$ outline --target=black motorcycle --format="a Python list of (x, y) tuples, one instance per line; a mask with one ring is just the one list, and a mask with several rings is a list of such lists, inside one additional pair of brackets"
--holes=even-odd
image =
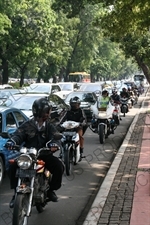
[[(29, 216), (31, 216), (31, 210), (34, 205), (39, 213), (43, 212), (44, 208), (48, 202), (47, 193), (48, 190), (51, 177), (51, 173), (45, 167), (45, 162), (41, 160), (40, 159), (40, 155), (44, 155), (51, 154), (60, 149), (60, 147), (52, 140), (46, 144), (46, 147), (44, 147), (38, 150), (34, 148), (28, 148), (24, 147), (20, 148), (20, 154), (16, 159), (12, 160), (10, 160), (10, 163), (17, 163), (18, 167), (19, 167), (16, 174), (16, 177), (18, 177), (18, 183), (16, 191), (14, 206), (13, 212), (12, 225), (27, 225)], [(61, 134), (57, 134), (54, 138), (55, 140), (59, 140), (62, 136)], [(18, 146), (13, 146), (15, 147), (15, 149), (20, 147)]]
[(127, 114), (129, 110), (128, 101), (130, 99), (125, 97), (123, 98), (124, 97), (120, 98), (121, 108), (121, 114), (122, 112), (125, 118), (126, 112)]

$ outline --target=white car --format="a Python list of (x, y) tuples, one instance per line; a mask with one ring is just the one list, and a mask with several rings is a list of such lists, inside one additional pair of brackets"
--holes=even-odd
[(53, 94), (58, 92), (58, 94), (61, 90), (61, 87), (56, 83), (57, 84), (53, 83), (34, 83), (29, 86), (24, 88), (26, 92), (33, 93), (40, 93)]
[(2, 84), (4, 85), (0, 85), (0, 89), (13, 89), (13, 86), (8, 84)]
[(80, 89), (78, 90), (83, 91), (90, 91), (95, 93), (97, 97), (101, 94), (102, 90), (102, 85), (99, 83), (84, 83), (80, 84)]
[(60, 98), (65, 99), (69, 93), (70, 93), (77, 90), (78, 88), (78, 87), (77, 83), (69, 82), (60, 82), (57, 84), (61, 87), (61, 91), (59, 92), (54, 93), (60, 97)]

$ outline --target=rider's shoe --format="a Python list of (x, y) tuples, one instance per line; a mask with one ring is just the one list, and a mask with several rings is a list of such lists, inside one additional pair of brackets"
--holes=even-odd
[(54, 202), (58, 202), (58, 198), (54, 191), (48, 190), (47, 192), (48, 200)]
[(85, 158), (85, 155), (84, 157), (82, 153), (81, 152), (79, 162), (82, 161), (83, 158)]
[(79, 162), (83, 161), (82, 160), (82, 152), (80, 155)]
[(15, 197), (15, 196), (14, 194), (9, 204), (9, 207), (12, 208), (14, 207)]

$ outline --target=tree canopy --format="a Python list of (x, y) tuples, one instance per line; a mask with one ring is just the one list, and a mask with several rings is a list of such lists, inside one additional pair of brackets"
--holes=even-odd
[(21, 80), (20, 85), (22, 86), (25, 77), (40, 78), (47, 82), (51, 76), (57, 75), (66, 79), (69, 72), (80, 71), (78, 70), (89, 72), (94, 79), (117, 79), (127, 77), (134, 73), (138, 68), (142, 69), (150, 83), (150, 73), (149, 69), (150, 59), (149, 49), (150, 39), (150, 32), (149, 34), (150, 23), (149, 16), (150, 8), (148, 0), (137, 0), (133, 1), (129, 0), (120, 1), (108, 0), (107, 1), (101, 0), (55, 0), (51, 1), (47, 0), (4, 0), (0, 5), (0, 67), (3, 71), (3, 83), (7, 83), (9, 76), (18, 76)]

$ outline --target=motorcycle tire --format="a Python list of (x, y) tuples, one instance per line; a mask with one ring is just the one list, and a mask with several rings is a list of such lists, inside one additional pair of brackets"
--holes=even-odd
[(120, 124), (120, 120), (119, 120), (118, 116), (114, 116), (113, 118), (115, 122), (116, 125), (118, 126)]
[(126, 108), (124, 106), (122, 109), (123, 116), (125, 117), (126, 113)]
[(72, 165), (72, 159), (73, 161), (71, 151), (68, 149), (67, 148), (64, 152), (64, 161), (66, 174), (67, 176), (71, 175)]
[(99, 138), (100, 144), (104, 144), (105, 140), (105, 126), (102, 124), (100, 124), (99, 127)]
[(26, 215), (29, 203), (29, 195), (27, 194), (17, 194), (15, 198), (14, 208), (13, 212), (12, 225), (27, 225), (28, 223), (28, 217)]
[(44, 211), (44, 207), (40, 204), (38, 204), (37, 203), (36, 208), (38, 212), (38, 213), (42, 213)]

